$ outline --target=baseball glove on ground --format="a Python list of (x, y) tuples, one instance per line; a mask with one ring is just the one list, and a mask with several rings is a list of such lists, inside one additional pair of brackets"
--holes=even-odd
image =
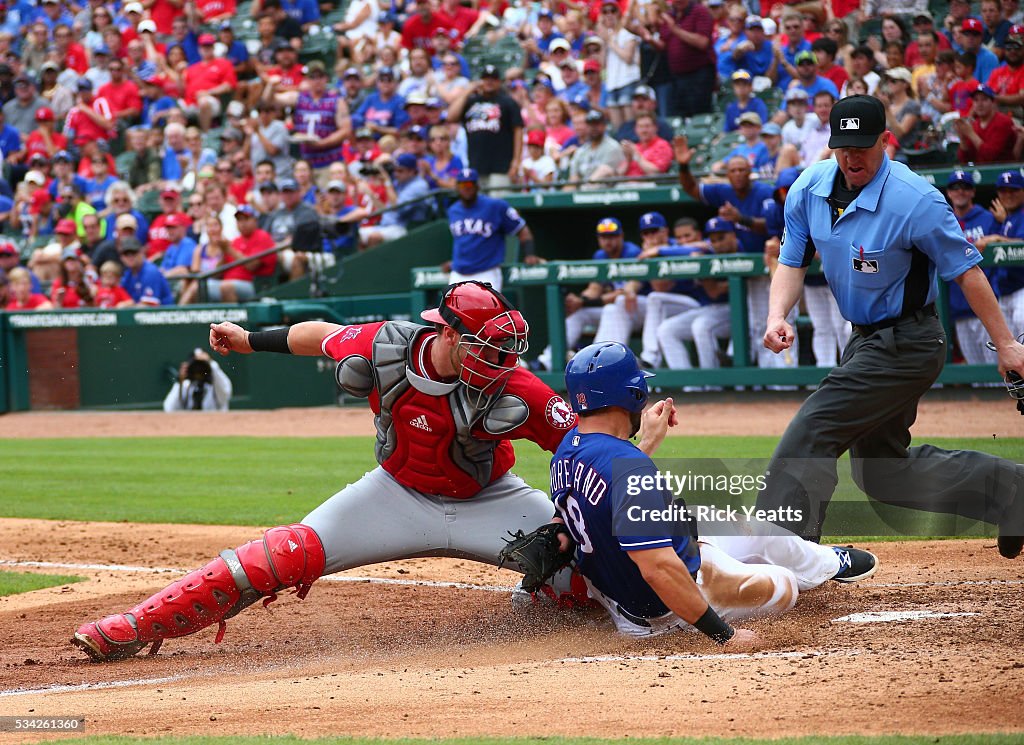
[[(566, 526), (561, 523), (551, 523), (542, 526), (529, 534), (525, 534), (520, 530), (513, 534), (511, 539), (506, 539), (507, 544), (499, 553), (499, 567), (510, 561), (515, 562), (524, 574), (521, 585), (526, 592), (535, 592), (558, 571), (570, 564), (574, 556), (576, 544)], [(569, 551), (560, 551), (559, 533), (569, 538), (570, 546)]]

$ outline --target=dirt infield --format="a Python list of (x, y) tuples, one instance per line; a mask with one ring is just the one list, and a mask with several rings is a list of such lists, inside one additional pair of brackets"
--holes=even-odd
[[(3, 519), (0, 530), (0, 569), (84, 575), (86, 582), (0, 599), (0, 715), (86, 716), (88, 734), (265, 734), (404, 736), (484, 735), (715, 736), (780, 737), (786, 735), (1024, 731), (1024, 664), (1017, 659), (1024, 640), (1024, 561), (1004, 561), (986, 541), (909, 542), (872, 545), (884, 563), (876, 578), (856, 587), (828, 585), (803, 595), (794, 611), (781, 619), (752, 623), (767, 641), (759, 655), (723, 656), (695, 633), (639, 642), (620, 638), (595, 613), (511, 609), (507, 589), (515, 575), (467, 561), (424, 559), (377, 565), (344, 573), (351, 581), (320, 581), (303, 603), (287, 595), (266, 610), (256, 605), (229, 622), (225, 641), (214, 646), (215, 628), (165, 643), (159, 654), (106, 665), (91, 664), (67, 643), (77, 623), (129, 608), (181, 574), (260, 534), (251, 528)], [(236, 412), (226, 416), (139, 414), (25, 414), (0, 418), (7, 436), (169, 434), (329, 435), (370, 433), (368, 412)], [(1022, 435), (1006, 401), (972, 404), (940, 401), (924, 405), (917, 435)], [(778, 434), (797, 404), (784, 402), (751, 408), (688, 407), (688, 433)], [(891, 622), (853, 623), (836, 619), (865, 612), (932, 615)], [(0, 743), (27, 741), (24, 735), (0, 735)]]
[[(0, 438), (42, 438), (61, 437), (70, 432), (79, 437), (172, 436), (197, 436), (324, 437), (344, 435), (374, 435), (372, 416), (367, 408), (322, 407), (268, 411), (182, 412), (167, 414), (160, 412), (35, 412), (6, 414), (0, 417)], [(681, 407), (682, 425), (672, 433), (686, 435), (780, 435), (801, 404), (798, 396), (744, 398), (741, 394), (711, 398), (690, 396), (675, 401)], [(1024, 437), (1024, 418), (1017, 415), (1010, 400), (1003, 394), (989, 392), (980, 398), (968, 395), (952, 399), (937, 391), (923, 399), (913, 432), (915, 436), (950, 437)]]
[[(295, 733), (306, 736), (340, 734), (384, 736), (499, 735), (707, 735), (778, 736), (795, 734), (924, 733), (1024, 730), (1020, 693), (1024, 686), (1024, 667), (1015, 657), (1022, 643), (1024, 563), (1004, 561), (979, 541), (875, 545), (885, 565), (876, 578), (858, 587), (827, 586), (803, 595), (795, 611), (780, 620), (752, 624), (768, 638), (764, 656), (722, 657), (693, 633), (647, 642), (623, 640), (593, 614), (558, 611), (511, 611), (507, 592), (402, 584), (319, 582), (304, 603), (285, 596), (266, 611), (256, 605), (230, 621), (224, 643), (213, 645), (214, 628), (188, 638), (167, 641), (158, 655), (105, 665), (90, 664), (66, 643), (77, 622), (129, 607), (174, 578), (176, 573), (76, 567), (58, 570), (90, 577), (88, 582), (0, 599), (0, 714), (86, 715), (89, 733), (182, 734)], [(222, 547), (237, 545), (256, 534), (248, 528), (65, 523), (6, 519), (0, 522), (2, 558), (76, 565), (103, 563), (186, 568), (204, 564)], [(466, 561), (422, 559), (368, 567), (347, 574), (403, 581), (458, 581), (486, 587), (510, 585), (513, 575)], [(888, 623), (847, 624), (833, 619), (863, 611), (924, 611), (977, 614)], [(50, 692), (8, 695), (14, 689), (51, 688)], [(672, 655), (675, 659), (629, 659), (629, 656)]]

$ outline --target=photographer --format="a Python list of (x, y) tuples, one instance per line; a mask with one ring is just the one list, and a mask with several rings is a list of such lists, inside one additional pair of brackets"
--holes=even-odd
[(191, 357), (180, 364), (178, 378), (165, 398), (163, 406), (165, 412), (193, 410), (212, 411), (227, 411), (233, 388), (232, 383), (216, 361), (201, 349), (196, 348)]

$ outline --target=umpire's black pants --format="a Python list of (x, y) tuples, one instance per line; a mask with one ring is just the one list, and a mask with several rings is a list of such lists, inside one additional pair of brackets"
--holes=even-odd
[(840, 365), (832, 370), (791, 421), (770, 462), (765, 488), (758, 496), (758, 507), (769, 509), (788, 507), (800, 512), (800, 519), (776, 522), (809, 539), (819, 540), (826, 509), (838, 481), (836, 461), (845, 451), (850, 450), (852, 474), (857, 485), (870, 497), (881, 502), (938, 513), (948, 513), (997, 525), (1016, 496), (1024, 500), (1024, 466), (978, 451), (948, 451), (928, 445), (909, 447), (911, 436), (909, 430), (916, 418), (918, 401), (936, 379), (945, 361), (945, 334), (937, 317), (917, 315), (888, 328), (865, 335), (855, 331), (844, 351)]

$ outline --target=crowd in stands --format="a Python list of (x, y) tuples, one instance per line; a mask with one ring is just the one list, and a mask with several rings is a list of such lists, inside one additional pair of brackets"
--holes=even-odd
[(433, 192), (453, 189), (460, 170), (473, 168), (484, 191), (607, 188), (609, 183), (673, 180), (682, 163), (684, 189), (737, 224), (740, 250), (764, 250), (748, 238), (743, 220), (761, 220), (735, 201), (719, 204), (719, 187), (747, 180), (768, 190), (778, 174), (828, 157), (829, 113), (837, 98), (859, 92), (876, 96), (887, 105), (891, 157), (913, 163), (1014, 161), (1021, 159), (1024, 34), (1018, 0), (894, 0), (811, 0), (795, 3), (773, 0), (340, 0), (153, 0), (118, 2), (99, 0), (0, 0), (0, 231), (0, 301), (9, 308), (98, 307), (249, 300), (263, 286), (331, 265), (337, 258), (396, 239), (443, 208)]

